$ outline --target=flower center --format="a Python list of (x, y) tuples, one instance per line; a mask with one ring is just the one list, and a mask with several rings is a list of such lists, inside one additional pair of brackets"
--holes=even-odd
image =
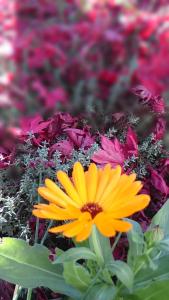
[(101, 207), (96, 203), (88, 203), (86, 204), (81, 208), (81, 212), (88, 212), (92, 215), (91, 216), (93, 220), (97, 214), (103, 211)]

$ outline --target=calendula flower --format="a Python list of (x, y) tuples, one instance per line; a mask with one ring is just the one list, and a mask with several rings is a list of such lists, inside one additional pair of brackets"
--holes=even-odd
[(141, 181), (135, 181), (136, 177), (136, 174), (127, 175), (125, 174), (121, 174), (121, 167), (117, 166), (116, 168), (112, 169), (110, 164), (108, 164), (102, 169), (98, 169), (94, 163), (90, 164), (88, 171), (84, 172), (82, 165), (77, 161), (73, 166), (72, 181), (64, 171), (57, 171), (57, 176), (58, 180), (64, 188), (65, 192), (57, 186), (54, 182), (49, 179), (45, 180), (45, 187), (39, 187), (38, 192), (43, 198), (49, 201), (49, 204), (39, 204), (34, 206), (33, 214), (40, 218), (45, 218), (49, 219), (67, 221), (65, 224), (51, 228), (49, 231), (53, 233), (63, 233), (63, 235), (70, 238), (75, 237), (78, 242), (85, 240), (91, 235), (92, 227), (94, 224), (103, 235), (107, 237), (114, 236), (118, 232), (128, 232), (132, 227), (131, 223), (123, 220), (123, 218), (127, 217), (143, 209), (149, 204), (150, 198), (148, 195), (143, 194), (137, 195), (142, 187)]

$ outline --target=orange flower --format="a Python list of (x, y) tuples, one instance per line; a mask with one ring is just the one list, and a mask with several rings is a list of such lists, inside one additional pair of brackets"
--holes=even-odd
[(114, 236), (118, 232), (128, 232), (132, 227), (131, 223), (130, 223), (121, 219), (131, 215), (143, 209), (149, 204), (150, 196), (142, 194), (138, 195), (136, 194), (141, 190), (142, 186), (141, 181), (135, 181), (136, 177), (136, 174), (127, 175), (125, 174), (121, 175), (121, 167), (117, 166), (114, 170), (108, 163), (103, 169), (98, 169), (94, 163), (90, 164), (88, 171), (84, 172), (82, 165), (78, 162), (76, 162), (73, 167), (72, 182), (64, 171), (57, 171), (57, 178), (64, 188), (65, 192), (57, 186), (54, 182), (49, 179), (44, 180), (46, 187), (39, 187), (38, 190), (39, 194), (44, 198), (49, 201), (49, 205), (43, 204), (39, 204), (34, 206), (33, 214), (38, 217), (56, 220), (69, 221), (65, 224), (51, 228), (49, 231), (53, 233), (57, 233), (62, 232), (64, 236), (72, 238), (72, 237), (76, 237), (76, 241), (80, 242), (86, 239), (90, 236), (93, 224), (95, 224), (101, 234), (107, 237)]

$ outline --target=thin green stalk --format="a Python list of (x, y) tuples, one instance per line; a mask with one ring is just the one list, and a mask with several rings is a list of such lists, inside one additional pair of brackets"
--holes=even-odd
[(119, 232), (113, 244), (111, 250), (112, 250), (112, 254), (113, 253), (121, 237), (122, 234), (123, 233)]
[[(36, 218), (36, 224), (35, 233), (34, 244), (38, 243), (38, 239), (39, 227), (39, 218)], [(26, 300), (31, 300), (32, 293), (32, 289), (28, 289), (27, 296)], [(39, 185), (41, 185), (42, 181), (42, 173), (40, 173), (39, 178)], [(41, 200), (39, 193), (38, 196), (38, 201), (36, 202), (40, 203), (40, 198)]]
[(36, 219), (36, 224), (35, 235), (34, 242), (35, 244), (38, 243), (38, 239), (39, 225), (39, 218)]
[(98, 279), (102, 271), (102, 266), (98, 271), (96, 275), (91, 282), (86, 292), (85, 293), (85, 294), (82, 300), (85, 300), (89, 292), (93, 286), (94, 286)]
[[(39, 218), (36, 218), (36, 226), (35, 233), (34, 244), (38, 243), (38, 239), (39, 225)], [(41, 185), (42, 181), (42, 173), (40, 173), (39, 178), (39, 185)], [(40, 201), (40, 198), (41, 200), (39, 193), (38, 196), (38, 201), (37, 201), (39, 205)]]
[(32, 294), (32, 290), (33, 289), (29, 288), (27, 293), (27, 297), (26, 300), (31, 300)]
[[(142, 261), (135, 271), (134, 272), (134, 276), (136, 276), (139, 271), (144, 267), (145, 263), (145, 261)], [(147, 252), (146, 254), (147, 256), (150, 255), (151, 251), (152, 253), (153, 248), (150, 248)]]
[(12, 300), (18, 300), (18, 298), (22, 289), (22, 287), (18, 285), (16, 285), (15, 288)]
[(53, 221), (52, 219), (49, 223), (44, 235), (40, 243), (42, 245), (43, 245), (46, 239), (48, 234), (48, 230), (49, 230), (53, 223)]
[(93, 226), (91, 235), (89, 239), (89, 243), (91, 250), (95, 252), (97, 259), (97, 263), (101, 266), (103, 266), (104, 262), (104, 259), (101, 246), (100, 241), (98, 237), (97, 230), (96, 226)]

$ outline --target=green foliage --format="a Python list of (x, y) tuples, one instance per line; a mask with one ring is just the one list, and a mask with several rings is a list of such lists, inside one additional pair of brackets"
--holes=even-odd
[(129, 289), (131, 290), (133, 286), (134, 276), (133, 272), (131, 268), (125, 262), (116, 260), (116, 261), (109, 263), (107, 266), (108, 269), (112, 275), (116, 275), (117, 277), (123, 284), (125, 286)]
[(65, 252), (64, 252), (58, 257), (56, 259), (53, 263), (55, 264), (59, 264), (71, 261), (76, 261), (81, 259), (85, 259), (92, 260), (96, 261), (96, 257), (95, 253), (94, 253), (89, 249), (84, 247), (80, 247), (78, 248), (73, 248), (69, 249)]
[(150, 228), (153, 228), (155, 226), (159, 226), (164, 232), (164, 234), (169, 236), (169, 200), (167, 201), (166, 201), (164, 205), (162, 207), (153, 218), (151, 224)]
[(135, 263), (135, 262), (138, 258), (138, 257), (142, 255), (144, 250), (144, 236), (142, 230), (140, 226), (137, 222), (131, 220), (127, 220), (132, 223), (133, 227), (127, 234), (129, 245), (129, 247), (127, 259), (128, 264), (133, 267)]
[(102, 283), (103, 284), (98, 284), (94, 286), (88, 291), (86, 296), (82, 299), (87, 300), (112, 300), (116, 299), (116, 293), (117, 291), (115, 287), (114, 286)]
[(64, 269), (63, 275), (66, 283), (75, 288), (81, 291), (85, 291), (88, 287), (91, 282), (92, 279), (87, 269), (81, 265), (73, 261), (69, 262), (63, 263)]
[(169, 296), (169, 280), (164, 280), (162, 281), (158, 281), (152, 282), (152, 284), (148, 286), (141, 289), (138, 289), (135, 293), (135, 294), (131, 299), (131, 295), (124, 299), (127, 300), (160, 300), (158, 299), (164, 300), (168, 300)]
[(59, 267), (52, 264), (49, 259), (49, 250), (45, 247), (41, 245), (29, 246), (25, 241), (18, 239), (4, 238), (0, 246), (0, 278), (22, 286), (26, 288), (33, 288), (41, 286), (47, 287), (53, 290), (75, 298), (73, 299), (77, 299), (81, 295), (71, 287), (66, 284), (62, 275), (63, 267)]
[[(109, 240), (101, 235), (95, 226), (90, 237), (88, 247), (77, 247), (70, 249), (65, 252), (61, 251), (55, 251), (59, 255), (53, 263), (49, 259), (49, 250), (45, 247), (41, 245), (37, 245), (31, 246), (21, 239), (4, 238), (0, 246), (0, 278), (19, 285), (25, 288), (34, 288), (40, 286), (44, 286), (69, 297), (69, 299), (82, 300), (98, 299), (103, 300), (158, 300), (160, 296), (162, 299), (167, 300), (169, 289), (169, 240), (168, 219), (166, 216), (166, 210), (168, 210), (168, 201), (161, 209), (154, 218), (147, 232), (143, 233), (140, 226), (136, 222), (132, 221), (133, 229), (127, 234), (129, 242), (129, 250), (127, 259), (127, 263), (113, 259)], [(162, 230), (157, 231), (156, 225)]]

